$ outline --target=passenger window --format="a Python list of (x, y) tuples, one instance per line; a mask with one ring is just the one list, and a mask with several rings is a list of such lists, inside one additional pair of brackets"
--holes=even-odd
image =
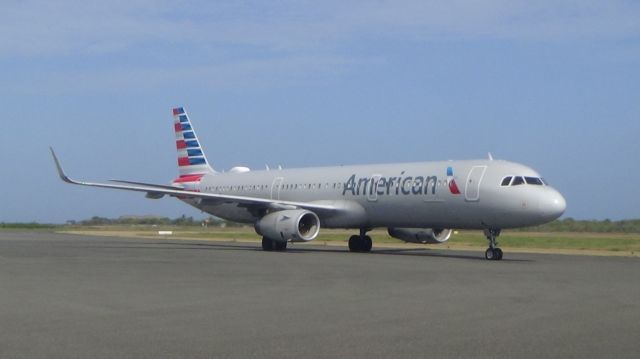
[(525, 183), (523, 178), (518, 176), (519, 177), (514, 177), (513, 181), (512, 186), (521, 185)]
[(501, 186), (509, 186), (510, 182), (511, 184), (512, 176), (509, 176), (504, 178), (501, 184)]

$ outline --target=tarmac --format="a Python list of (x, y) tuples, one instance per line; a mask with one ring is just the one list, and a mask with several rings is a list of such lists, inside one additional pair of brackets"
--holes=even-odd
[(97, 237), (39, 232), (0, 232), (0, 358), (427, 358), (637, 358), (640, 351), (640, 258), (575, 256), (505, 252), (503, 261), (485, 261), (483, 251), (470, 252), (418, 249), (374, 248), (372, 253), (350, 253), (342, 248), (319, 246), (293, 246), (286, 252), (263, 252), (256, 244), (155, 239)]

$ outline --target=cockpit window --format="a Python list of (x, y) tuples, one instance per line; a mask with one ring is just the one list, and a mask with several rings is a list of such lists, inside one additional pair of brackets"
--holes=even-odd
[(525, 180), (527, 184), (534, 185), (543, 185), (543, 181), (540, 178), (536, 177), (525, 177)]
[(548, 186), (548, 184), (543, 178), (530, 176), (507, 176), (502, 179), (501, 186), (514, 186), (526, 184), (529, 185), (544, 186)]
[(516, 178), (515, 176), (512, 184), (512, 186), (521, 185), (525, 183), (523, 177), (517, 176)]

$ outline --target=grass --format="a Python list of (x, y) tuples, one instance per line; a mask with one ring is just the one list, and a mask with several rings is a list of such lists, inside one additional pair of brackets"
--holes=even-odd
[(0, 230), (52, 230), (57, 228), (60, 226), (53, 224), (42, 224), (34, 222), (26, 223), (10, 223), (0, 222)]
[[(557, 232), (550, 233), (530, 232), (504, 231), (498, 239), (501, 247), (505, 249), (529, 249), (616, 252), (640, 253), (640, 234), (601, 233), (579, 233)], [(157, 237), (160, 230), (173, 231), (173, 237), (209, 240), (223, 240), (258, 241), (260, 238), (251, 227), (208, 228), (160, 226), (156, 227), (146, 226), (105, 226), (103, 227), (76, 227), (64, 228), (66, 232), (89, 234), (116, 235)], [(460, 231), (454, 233), (450, 240), (443, 245), (423, 245), (427, 248), (487, 248), (487, 242), (481, 231)], [(323, 229), (315, 242), (346, 242), (349, 237), (357, 232), (353, 230), (343, 230)], [(392, 243), (401, 246), (403, 242), (389, 236), (385, 230), (375, 230), (368, 233), (376, 243)]]
[[(499, 238), (500, 245), (505, 248), (525, 248), (548, 249), (587, 250), (640, 252), (640, 235), (634, 234), (598, 233), (573, 233), (561, 232), (557, 233), (513, 232), (504, 231)], [(482, 233), (478, 232), (465, 231), (453, 236), (451, 240), (461, 244), (463, 243), (470, 246), (486, 246), (486, 241)]]

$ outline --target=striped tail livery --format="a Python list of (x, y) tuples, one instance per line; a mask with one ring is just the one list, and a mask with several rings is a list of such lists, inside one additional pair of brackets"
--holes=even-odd
[(179, 174), (181, 178), (196, 176), (215, 172), (208, 162), (186, 112), (183, 107), (177, 107), (172, 110), (174, 121), (174, 125), (176, 137), (176, 145), (178, 157), (178, 162)]

